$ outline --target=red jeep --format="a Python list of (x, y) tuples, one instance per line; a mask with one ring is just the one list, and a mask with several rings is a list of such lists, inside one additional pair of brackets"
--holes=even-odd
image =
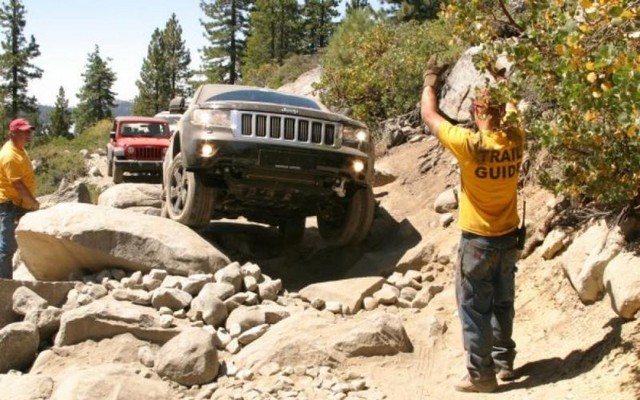
[(162, 163), (169, 144), (171, 134), (168, 122), (164, 119), (132, 116), (116, 117), (110, 136), (110, 140), (107, 146), (108, 176), (112, 177), (115, 184), (123, 182), (123, 172), (162, 174)]

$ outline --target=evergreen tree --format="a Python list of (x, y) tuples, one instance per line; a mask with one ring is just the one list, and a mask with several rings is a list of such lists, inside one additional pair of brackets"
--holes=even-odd
[(168, 58), (165, 54), (164, 36), (161, 30), (157, 29), (153, 32), (146, 57), (141, 68), (140, 77), (136, 82), (138, 89), (138, 94), (135, 98), (132, 111), (134, 115), (145, 115), (149, 116), (154, 115), (160, 111), (166, 109), (171, 98), (171, 86), (170, 75), (168, 69)]
[(306, 0), (303, 9), (306, 44), (305, 45), (307, 52), (311, 54), (315, 53), (318, 49), (326, 47), (335, 27), (333, 19), (339, 15), (337, 8), (339, 4), (338, 0)]
[(201, 23), (205, 30), (205, 36), (209, 41), (210, 45), (203, 48), (204, 71), (209, 80), (214, 82), (235, 83), (239, 77), (240, 68), (246, 47), (246, 38), (249, 28), (248, 16), (252, 6), (253, 0), (217, 0), (209, 1), (201, 0), (200, 7), (210, 20), (206, 22), (201, 19)]
[(368, 0), (348, 0), (346, 4), (346, 12), (349, 13), (353, 11), (353, 10), (362, 9), (370, 7)]
[[(7, 120), (17, 116), (32, 113), (37, 110), (36, 99), (27, 95), (28, 84), (29, 80), (42, 77), (42, 70), (30, 62), (35, 58), (40, 55), (39, 46), (32, 35), (28, 43), (23, 32), (26, 24), (25, 17), (25, 9), (20, 0), (10, 0), (0, 8), (0, 25), (5, 31), (5, 37), (1, 44), (3, 52), (0, 56), (0, 72), (4, 82), (0, 86), (0, 88), (4, 94), (4, 103)], [(7, 124), (2, 122), (3, 127)]]
[(49, 130), (49, 134), (52, 136), (67, 136), (72, 122), (71, 119), (71, 112), (69, 108), (68, 100), (66, 98), (64, 88), (61, 86), (59, 90), (53, 110), (49, 114), (50, 121)]
[(284, 59), (289, 55), (300, 53), (302, 33), (301, 10), (296, 0), (256, 0), (255, 9), (251, 12), (250, 23), (251, 28), (247, 44), (247, 52), (246, 63), (253, 67), (272, 62), (281, 65)]
[(400, 21), (407, 21), (414, 20), (423, 21), (437, 18), (437, 13), (439, 12), (442, 0), (383, 0), (391, 6), (391, 7), (388, 11), (391, 17)]
[(108, 64), (109, 59), (103, 59), (100, 55), (99, 48), (96, 44), (94, 52), (89, 54), (85, 71), (82, 75), (84, 79), (84, 83), (77, 95), (79, 102), (77, 106), (74, 110), (75, 130), (75, 134), (80, 134), (88, 127), (102, 119), (112, 117), (111, 108), (115, 107), (115, 94), (111, 89), (117, 77)]
[[(182, 37), (183, 31), (174, 12), (169, 20), (168, 20), (162, 33), (162, 42), (164, 54), (166, 58), (166, 71), (169, 81), (169, 100), (176, 96), (185, 96), (190, 94), (190, 86), (187, 82), (191, 76), (191, 72), (188, 67), (191, 62), (191, 56)], [(168, 108), (168, 102), (163, 106)]]
[(153, 32), (146, 57), (143, 61), (139, 79), (135, 82), (139, 92), (134, 101), (133, 114), (138, 115), (154, 115), (160, 111), (167, 109), (170, 100), (176, 96), (185, 96), (190, 94), (190, 86), (188, 82), (191, 73), (189, 67), (191, 60), (189, 52), (182, 38), (182, 30), (176, 17), (173, 13), (171, 17), (167, 22), (163, 30), (157, 29)]

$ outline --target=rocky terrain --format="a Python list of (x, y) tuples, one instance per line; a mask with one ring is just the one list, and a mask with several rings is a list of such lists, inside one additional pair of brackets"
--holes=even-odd
[(241, 221), (213, 221), (208, 228), (197, 233), (159, 217), (159, 185), (133, 182), (112, 186), (104, 176), (105, 165), (100, 154), (85, 154), (94, 168), (85, 181), (105, 188), (96, 206), (89, 204), (81, 182), (70, 183), (47, 200), (49, 207), (23, 217), (17, 231), (20, 253), (16, 260), (16, 281), (0, 280), (0, 399), (200, 399), (388, 399), (392, 400), (485, 398), (512, 399), (636, 399), (640, 397), (640, 264), (639, 221), (632, 217), (607, 224), (597, 217), (582, 226), (562, 224), (557, 217), (566, 202), (529, 183), (521, 194), (527, 201), (528, 242), (518, 266), (515, 328), (517, 381), (502, 383), (497, 393), (477, 396), (454, 392), (453, 385), (466, 371), (454, 293), (453, 279), (459, 232), (456, 227), (458, 174), (454, 159), (415, 123), (395, 121), (393, 145), (378, 157), (375, 193), (378, 204), (374, 226), (366, 241), (358, 248), (338, 249), (323, 246), (313, 219), (308, 219), (305, 239), (298, 248), (281, 248), (275, 228)]

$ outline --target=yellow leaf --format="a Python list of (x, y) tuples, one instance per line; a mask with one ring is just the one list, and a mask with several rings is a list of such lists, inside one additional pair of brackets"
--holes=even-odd
[(630, 10), (625, 10), (621, 13), (620, 17), (626, 19), (630, 19), (634, 17), (635, 17), (635, 13)]
[(592, 62), (587, 62), (585, 65), (586, 69), (590, 71), (593, 71), (594, 69), (594, 63)]
[(627, 129), (627, 136), (629, 136), (631, 138), (635, 137), (637, 132), (637, 128), (634, 124)]
[(593, 4), (594, 3), (590, 0), (581, 0), (581, 2), (580, 3), (583, 8), (590, 8)]
[(608, 81), (604, 82), (600, 85), (600, 86), (603, 91), (606, 92), (612, 89), (612, 83)]
[(585, 24), (581, 24), (579, 27), (580, 31), (584, 33), (586, 33), (590, 31), (590, 29), (589, 25)]
[(587, 112), (586, 112), (584, 116), (584, 120), (587, 122), (593, 122), (597, 117), (597, 113), (591, 110)]
[(593, 91), (592, 94), (593, 97), (596, 98), (600, 98), (602, 95), (602, 93), (598, 91)]
[(591, 83), (595, 82), (597, 80), (597, 76), (594, 72), (590, 72), (587, 76), (587, 78), (586, 79)]
[(556, 54), (561, 55), (561, 56), (565, 54), (565, 47), (562, 45), (557, 45), (556, 44), (555, 49)]

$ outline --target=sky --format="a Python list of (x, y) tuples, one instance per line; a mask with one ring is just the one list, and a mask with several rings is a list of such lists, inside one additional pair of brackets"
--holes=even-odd
[[(110, 59), (109, 65), (116, 74), (116, 81), (112, 89), (119, 100), (133, 100), (137, 93), (136, 83), (153, 31), (157, 28), (163, 29), (174, 12), (183, 30), (183, 39), (191, 54), (191, 68), (198, 68), (200, 64), (200, 51), (207, 43), (200, 20), (205, 17), (199, 6), (201, 0), (22, 0), (26, 12), (24, 34), (28, 39), (32, 34), (40, 48), (41, 55), (31, 61), (43, 70), (42, 78), (31, 80), (29, 84), (29, 93), (37, 98), (40, 104), (53, 106), (60, 87), (64, 88), (66, 97), (72, 107), (78, 103), (77, 95), (83, 83), (81, 74), (85, 71), (88, 55), (94, 51), (95, 45), (99, 45), (101, 57)], [(369, 2), (377, 9), (380, 2), (375, 0)]]

